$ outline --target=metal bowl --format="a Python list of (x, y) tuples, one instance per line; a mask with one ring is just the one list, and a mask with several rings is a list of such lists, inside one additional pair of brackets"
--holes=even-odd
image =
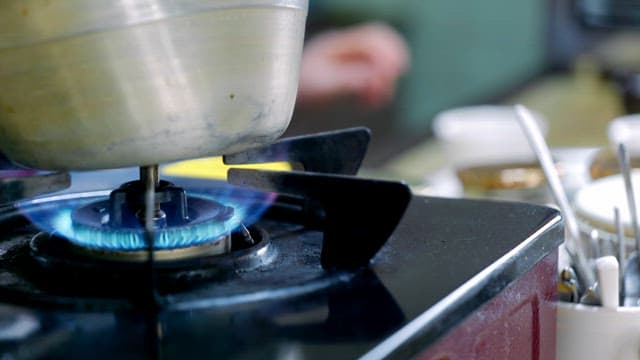
[(274, 141), (285, 130), (290, 120), (296, 96), (308, 0), (123, 0), (119, 1), (85, 0), (5, 0), (0, 10), (0, 150), (15, 162), (41, 169), (93, 169), (148, 165), (163, 162), (233, 152)]

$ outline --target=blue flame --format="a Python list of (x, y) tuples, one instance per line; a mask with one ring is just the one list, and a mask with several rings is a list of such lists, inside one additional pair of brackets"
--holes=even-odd
[[(77, 208), (98, 201), (108, 199), (109, 191), (96, 192), (64, 195), (48, 197), (18, 204), (21, 213), (30, 219), (40, 230), (61, 236), (78, 245), (101, 249), (127, 251), (143, 250), (147, 247), (144, 238), (144, 231), (142, 227), (132, 230), (123, 230), (111, 229), (106, 226), (102, 228), (96, 228), (84, 225), (79, 225), (72, 220), (72, 212)], [(206, 221), (178, 227), (158, 229), (153, 247), (160, 249), (172, 249), (198, 245), (215, 240), (228, 233), (233, 231), (242, 224), (249, 226), (257, 221), (275, 198), (274, 194), (233, 187), (227, 185), (210, 189), (198, 189), (197, 193), (189, 192), (190, 197), (197, 197), (212, 200), (235, 209), (231, 219), (223, 222), (217, 221)]]

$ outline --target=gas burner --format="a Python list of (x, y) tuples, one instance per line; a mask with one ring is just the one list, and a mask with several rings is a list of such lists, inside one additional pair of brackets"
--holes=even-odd
[[(123, 294), (138, 288), (146, 276), (148, 255), (145, 251), (126, 251), (104, 250), (79, 246), (61, 237), (41, 232), (33, 237), (29, 243), (30, 255), (42, 272), (48, 273), (43, 285), (60, 289), (71, 290), (75, 295), (84, 294), (102, 294), (106, 295)], [(184, 290), (215, 279), (223, 279), (238, 271), (250, 271), (267, 264), (273, 259), (273, 253), (267, 232), (258, 227), (244, 228), (225, 237), (229, 239), (229, 253), (220, 254), (218, 248), (224, 242), (216, 241), (184, 248), (154, 251), (154, 270), (157, 275), (157, 287), (160, 292), (167, 293)], [(40, 281), (42, 277), (35, 273), (34, 281)]]
[[(270, 263), (274, 257), (268, 234), (258, 226), (245, 227), (240, 220), (252, 218), (243, 216), (269, 205), (270, 196), (249, 195), (252, 191), (240, 190), (235, 193), (228, 186), (204, 195), (195, 194), (187, 196), (185, 190), (167, 181), (153, 180), (153, 196), (149, 196), (144, 174), (141, 180), (128, 182), (111, 192), (83, 193), (40, 199), (33, 204), (20, 206), (21, 213), (48, 231), (36, 233), (27, 243), (28, 252), (18, 251), (36, 266), (23, 274), (37, 285), (53, 293), (79, 298), (120, 296), (136, 302), (151, 285), (154, 291), (163, 294), (173, 294), (191, 289), (207, 282), (223, 281), (238, 271), (250, 271)], [(141, 224), (150, 213), (153, 231), (148, 238), (149, 229)], [(224, 205), (213, 198), (220, 198), (233, 206)], [(153, 276), (153, 281), (149, 284), (149, 276)], [(146, 173), (149, 169), (143, 169), (140, 174)]]
[[(184, 190), (166, 181), (161, 181), (155, 192), (155, 206), (154, 221), (156, 229), (156, 235), (153, 248), (158, 255), (158, 260), (181, 258), (192, 252), (188, 249), (199, 248), (209, 254), (219, 254), (228, 252), (231, 247), (230, 232), (239, 225), (231, 221), (234, 211), (232, 207), (224, 205), (216, 201), (195, 196), (187, 196)], [(144, 238), (144, 230), (141, 225), (144, 208), (144, 190), (140, 181), (134, 181), (123, 184), (119, 189), (112, 191), (108, 199), (89, 203), (74, 210), (71, 216), (73, 229), (76, 236), (71, 240), (81, 247), (96, 250), (91, 252), (97, 256), (112, 258), (116, 256), (130, 259), (134, 261), (145, 260), (147, 245)]]
[[(131, 262), (138, 263), (147, 261), (148, 257), (148, 252), (143, 250), (126, 250), (104, 249), (86, 246), (80, 246), (63, 238), (46, 233), (39, 233), (32, 239), (31, 244), (32, 249), (37, 253), (42, 248), (42, 244), (48, 242), (62, 245), (67, 258), (72, 253), (84, 258), (109, 261), (114, 262)], [(185, 247), (161, 250), (154, 250), (154, 261), (161, 262), (174, 261), (206, 256), (223, 254), (230, 251), (231, 237), (230, 235), (224, 235), (219, 239), (196, 245)]]
[[(16, 204), (17, 207), (0, 209), (0, 233), (4, 238), (0, 245), (0, 298), (20, 304), (80, 310), (128, 310), (148, 307), (149, 261), (131, 261), (126, 258), (106, 258), (86, 253), (95, 250), (82, 247), (59, 235), (41, 231), (32, 220), (37, 217), (48, 219), (56, 217), (45, 213), (60, 214), (60, 209), (73, 208), (104, 198), (104, 191), (53, 196)], [(316, 231), (304, 231), (304, 225), (264, 217), (247, 228), (241, 227), (231, 233), (231, 249), (227, 254), (209, 255), (204, 249), (214, 243), (192, 247), (195, 256), (153, 262), (154, 286), (164, 309), (191, 309), (249, 302), (265, 298), (299, 295), (324, 289), (349, 278), (348, 274), (324, 271), (319, 262), (323, 233)], [(229, 189), (219, 190), (211, 189), (211, 194), (228, 193)], [(71, 209), (67, 215), (62, 214), (63, 218), (70, 219)], [(154, 259), (159, 254), (156, 249)]]
[[(403, 183), (362, 179), (345, 175), (355, 172), (363, 157), (370, 133), (364, 129), (353, 130), (287, 139), (266, 150), (227, 157), (228, 162), (253, 161), (281, 156), (286, 149), (293, 151), (291, 160), (317, 172), (230, 171), (229, 183), (205, 181), (200, 185), (186, 179), (171, 180), (189, 189), (189, 193), (167, 181), (160, 181), (157, 167), (141, 167), (140, 180), (123, 183), (117, 190), (67, 194), (22, 201), (0, 212), (0, 233), (9, 231), (11, 240), (0, 243), (0, 279), (12, 279), (0, 284), (0, 295), (21, 302), (86, 309), (123, 309), (133, 307), (187, 309), (253, 301), (257, 299), (311, 293), (347, 280), (367, 265), (386, 241), (401, 218), (411, 197), (409, 189)], [(304, 155), (304, 150), (322, 147), (327, 157)], [(375, 194), (379, 207), (370, 206), (370, 194)], [(351, 154), (340, 161), (336, 155)]]

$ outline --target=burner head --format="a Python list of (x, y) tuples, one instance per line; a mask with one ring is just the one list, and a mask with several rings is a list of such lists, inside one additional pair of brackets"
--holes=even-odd
[[(148, 289), (149, 273), (148, 253), (144, 251), (126, 251), (104, 250), (78, 246), (63, 238), (42, 232), (33, 236), (28, 243), (28, 251), (22, 250), (24, 260), (15, 265), (28, 264), (24, 269), (15, 269), (26, 276), (40, 287), (55, 294), (81, 298), (102, 297), (112, 298), (125, 297), (144, 299)], [(229, 236), (232, 250), (224, 254), (216, 254), (214, 249), (222, 242), (213, 242), (186, 248), (154, 251), (154, 285), (159, 294), (175, 294), (200, 288), (211, 282), (221, 283), (236, 276), (237, 271), (248, 272), (272, 262), (276, 252), (271, 246), (268, 235), (262, 228), (253, 226), (247, 229), (254, 241), (251, 245), (246, 242), (245, 235), (238, 231)]]
[[(155, 199), (154, 220), (156, 227), (155, 241), (153, 246), (158, 255), (179, 254), (183, 256), (190, 251), (178, 251), (179, 249), (196, 247), (207, 250), (207, 254), (228, 252), (231, 246), (229, 234), (239, 225), (233, 219), (234, 209), (213, 200), (194, 196), (187, 196), (184, 190), (166, 181), (162, 181), (156, 190)], [(78, 246), (96, 250), (86, 252), (103, 257), (124, 256), (124, 258), (143, 259), (148, 245), (145, 240), (144, 230), (141, 224), (144, 211), (144, 191), (140, 181), (131, 181), (110, 193), (109, 199), (88, 203), (73, 210), (71, 217), (74, 236), (69, 239)], [(217, 243), (214, 247), (209, 243)], [(166, 256), (158, 256), (160, 260)]]
[[(246, 234), (246, 229), (256, 222), (275, 198), (272, 194), (223, 185), (209, 189), (195, 187), (187, 196), (182, 189), (161, 181), (156, 197), (161, 221), (156, 221), (154, 248), (157, 259), (174, 258), (179, 254), (178, 258), (196, 256), (200, 253), (204, 256), (228, 252), (234, 244), (229, 245), (231, 233)], [(41, 231), (65, 239), (82, 253), (94, 258), (127, 258), (132, 261), (140, 257), (140, 253), (148, 249), (143, 228), (137, 214), (145, 207), (136, 201), (136, 195), (126, 190), (135, 185), (126, 185), (114, 191), (100, 191), (77, 194), (64, 194), (17, 204), (17, 210), (32, 222)]]
[[(232, 249), (231, 234), (227, 234), (200, 244), (169, 248), (159, 249), (157, 248), (153, 251), (154, 255), (154, 261), (158, 262), (182, 260), (187, 259), (228, 253)], [(124, 250), (113, 248), (101, 248), (89, 246), (80, 246), (71, 242), (69, 247), (71, 251), (81, 256), (110, 261), (137, 262), (144, 262), (148, 260), (149, 253), (147, 249), (131, 250)], [(114, 241), (122, 236), (111, 234), (106, 237), (102, 237), (103, 240), (109, 237)], [(170, 238), (170, 234), (166, 235)]]

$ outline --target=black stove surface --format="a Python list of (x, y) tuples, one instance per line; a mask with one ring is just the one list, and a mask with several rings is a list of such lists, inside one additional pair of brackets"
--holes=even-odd
[[(67, 173), (41, 174), (24, 178), (11, 173), (0, 182), (0, 294), (0, 350), (6, 358), (32, 359), (39, 358), (169, 358), (298, 359), (412, 357), (429, 347), (516, 281), (555, 251), (563, 239), (562, 221), (557, 210), (527, 204), (434, 198), (413, 196), (404, 183), (354, 178), (364, 156), (370, 135), (367, 129), (357, 128), (280, 140), (268, 146), (224, 157), (228, 164), (283, 161), (300, 164), (305, 171), (277, 172), (233, 169), (227, 179), (232, 184), (257, 188), (273, 202), (267, 211), (230, 236), (230, 254), (197, 253), (198, 257), (159, 261), (133, 262), (90, 257), (63, 237), (58, 226), (45, 233), (31, 221), (39, 215), (81, 208), (90, 212), (92, 201), (105, 198), (117, 186), (138, 177), (138, 169), (130, 169), (71, 174), (71, 188), (61, 193), (28, 200), (13, 201), (63, 188), (69, 184)], [(184, 188), (188, 194), (211, 194), (226, 207), (230, 205), (217, 196), (226, 183), (183, 178), (164, 178)], [(148, 229), (144, 236), (153, 239)]]
[[(145, 308), (121, 295), (110, 297), (99, 291), (102, 284), (73, 285), (66, 288), (34, 282), (30, 274), (15, 270), (16, 249), (28, 251), (27, 242), (36, 230), (16, 223), (2, 227), (3, 235), (20, 228), (25, 236), (2, 243), (0, 254), (0, 308), (0, 351), (17, 358), (138, 358), (147, 356), (167, 358), (310, 358), (348, 358), (384, 355), (410, 356), (427, 347), (554, 250), (563, 239), (560, 215), (552, 209), (526, 204), (432, 198), (414, 196), (399, 225), (368, 267), (352, 270), (324, 270), (321, 263), (322, 233), (298, 224), (267, 216), (255, 224), (269, 234), (269, 252), (273, 258), (247, 271), (240, 268), (192, 287), (161, 292), (162, 305), (160, 309)], [(105, 182), (105, 175), (79, 174), (78, 179), (96, 177)], [(3, 318), (8, 329), (23, 329), (3, 336)], [(192, 181), (186, 184), (200, 188), (207, 182)], [(84, 181), (75, 180), (75, 192)], [(418, 323), (417, 331), (405, 332)], [(57, 282), (75, 281), (70, 277)]]

